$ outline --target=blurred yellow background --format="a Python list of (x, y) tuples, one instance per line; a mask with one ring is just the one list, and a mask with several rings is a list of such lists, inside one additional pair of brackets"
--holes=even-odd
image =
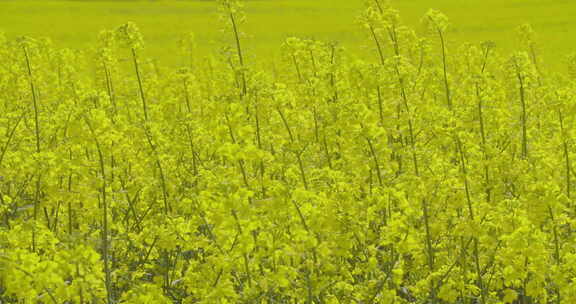
[[(58, 1), (0, 0), (0, 29), (10, 38), (22, 35), (51, 38), (56, 46), (83, 49), (92, 46), (100, 30), (114, 28), (128, 21), (136, 22), (144, 34), (147, 45), (146, 54), (166, 64), (176, 64), (179, 59), (174, 57), (180, 37), (189, 32), (195, 33), (199, 58), (218, 50), (221, 45), (216, 3), (212, 1)], [(564, 56), (576, 49), (576, 0), (396, 0), (391, 3), (398, 9), (406, 25), (418, 30), (421, 18), (429, 8), (439, 9), (449, 17), (453, 27), (448, 39), (458, 43), (467, 42), (478, 43), (485, 40), (493, 40), (502, 52), (512, 51), (516, 46), (515, 28), (524, 23), (530, 23), (539, 35), (539, 51), (545, 65), (556, 70), (562, 69)], [(247, 19), (242, 31), (246, 34), (244, 45), (252, 56), (267, 56), (277, 54), (282, 41), (289, 36), (294, 36), (339, 41), (345, 48), (362, 55), (369, 43), (356, 20), (364, 5), (363, 0), (268, 0), (268, 1), (245, 1)]]

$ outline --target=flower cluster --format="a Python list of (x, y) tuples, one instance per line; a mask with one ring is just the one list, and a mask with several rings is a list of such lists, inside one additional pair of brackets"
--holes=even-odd
[(55, 49), (49, 40), (24, 38), (9, 40), (0, 35), (0, 287), (0, 303), (531, 303), (576, 303), (576, 219), (574, 168), (576, 60), (570, 56), (569, 73), (556, 75), (543, 72), (544, 65), (537, 60), (537, 41), (529, 25), (519, 28), (519, 48), (510, 55), (501, 54), (494, 43), (456, 44), (451, 40), (448, 17), (432, 9), (423, 20), (426, 29), (421, 33), (403, 25), (397, 10), (379, 0), (370, 1), (358, 21), (374, 51), (372, 57), (361, 58), (346, 52), (335, 42), (289, 37), (281, 47), (282, 56), (267, 68), (258, 68), (256, 57), (247, 60), (242, 31), (244, 13), (237, 1), (221, 0), (220, 5), (231, 52), (205, 60), (196, 58), (193, 34), (181, 39), (182, 67), (171, 70), (146, 59), (142, 34), (131, 22), (112, 31), (101, 31), (95, 53)]

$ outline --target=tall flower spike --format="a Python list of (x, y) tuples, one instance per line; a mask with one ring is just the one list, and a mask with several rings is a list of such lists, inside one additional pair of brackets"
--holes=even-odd
[(241, 91), (240, 96), (246, 95), (248, 88), (245, 70), (245, 60), (244, 51), (242, 44), (240, 26), (245, 20), (242, 10), (242, 6), (240, 2), (236, 0), (220, 0), (219, 3), (220, 18), (225, 25), (224, 32), (231, 31), (234, 41), (238, 64), (235, 71), (239, 76), (241, 84)]
[(385, 4), (382, 14), (383, 21), (386, 22), (388, 26), (397, 26), (400, 22), (400, 16), (399, 11), (391, 6), (391, 5), (387, 4), (386, 6)]
[(444, 84), (446, 97), (446, 101), (449, 109), (452, 110), (452, 101), (450, 84), (448, 75), (447, 52), (447, 48), (445, 36), (446, 31), (449, 29), (450, 25), (448, 19), (444, 14), (437, 10), (431, 9), (426, 14), (423, 21), (427, 28), (427, 30), (436, 35), (437, 34), (441, 44), (442, 60), (443, 72)]
[(531, 25), (526, 23), (520, 26), (516, 29), (520, 42), (528, 46), (533, 45), (535, 42), (536, 35)]
[(538, 51), (536, 43), (536, 34), (531, 25), (529, 24), (523, 24), (517, 28), (517, 32), (520, 43), (522, 47), (526, 48), (530, 55), (530, 58), (535, 67), (537, 72), (539, 72), (539, 62), (537, 54)]
[(98, 54), (101, 58), (107, 62), (113, 61), (114, 56), (113, 56), (116, 45), (116, 39), (114, 31), (104, 30), (99, 33), (98, 39), (99, 45)]
[(194, 58), (197, 45), (196, 42), (196, 38), (194, 33), (189, 33), (182, 35), (182, 36), (179, 41), (179, 46), (181, 53), (181, 54), (185, 60), (188, 66), (192, 67), (194, 64)]
[(129, 22), (117, 28), (116, 33), (118, 40), (122, 43), (124, 47), (136, 50), (143, 49), (143, 36), (134, 22)]
[(445, 32), (450, 29), (450, 24), (449, 20), (446, 15), (439, 11), (434, 9), (430, 9), (424, 17), (423, 22), (427, 29), (436, 32)]
[(38, 41), (32, 38), (25, 36), (24, 36), (17, 38), (16, 41), (21, 48), (24, 47), (28, 50), (30, 51), (30, 50), (38, 48)]

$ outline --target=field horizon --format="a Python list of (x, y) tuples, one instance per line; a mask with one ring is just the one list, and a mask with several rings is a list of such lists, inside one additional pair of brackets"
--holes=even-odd
[[(215, 1), (189, 1), (167, 0), (154, 1), (58, 0), (25, 0), (21, 1), (3, 0), (0, 4), (0, 29), (10, 38), (25, 35), (38, 38), (45, 37), (50, 38), (56, 46), (75, 49), (86, 49), (95, 43), (99, 32), (106, 29), (113, 29), (128, 21), (135, 22), (141, 29), (148, 46), (145, 55), (172, 66), (180, 63), (169, 55), (177, 51), (178, 41), (183, 35), (194, 33), (196, 37), (198, 56), (203, 57), (217, 51), (222, 44), (217, 17), (217, 6)], [(423, 0), (410, 1), (391, 1), (392, 5), (399, 10), (403, 23), (419, 32), (423, 31), (420, 21), (429, 8), (438, 9), (449, 17), (453, 27), (447, 36), (449, 43), (456, 44), (467, 42), (478, 44), (486, 40), (495, 41), (497, 49), (506, 52), (513, 49), (518, 45), (514, 29), (525, 23), (531, 24), (540, 39), (545, 39), (546, 43), (537, 43), (543, 62), (553, 70), (561, 70), (565, 62), (564, 46), (576, 45), (576, 21), (572, 17), (576, 12), (576, 3), (563, 0), (542, 1), (538, 0), (519, 1), (515, 0), (502, 1), (498, 0), (442, 0), (431, 3)], [(254, 0), (245, 3), (247, 21), (243, 29), (247, 54), (273, 58), (280, 53), (280, 47), (286, 38), (291, 36), (338, 42), (352, 53), (361, 56), (373, 56), (357, 21), (357, 17), (363, 6), (363, 1), (344, 1), (324, 0), (314, 1), (292, 0)], [(74, 24), (74, 31), (70, 30), (69, 24)]]

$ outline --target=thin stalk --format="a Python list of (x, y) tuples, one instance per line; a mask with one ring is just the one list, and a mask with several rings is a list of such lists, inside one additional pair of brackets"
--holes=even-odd
[(132, 47), (131, 51), (136, 74), (139, 88), (140, 97), (141, 99), (144, 116), (145, 122), (149, 121), (148, 120), (148, 110), (146, 98), (143, 87), (141, 74), (140, 71), (136, 50)]
[[(400, 73), (398, 65), (398, 61), (400, 58), (400, 47), (397, 32), (396, 26), (394, 24), (386, 27), (388, 34), (389, 38), (392, 43), (395, 55), (397, 60), (395, 62), (395, 72), (398, 79), (401, 91), (401, 96), (407, 111), (409, 110), (407, 97), (404, 80)], [(398, 170), (395, 175), (399, 176), (402, 171), (402, 157), (400, 154), (393, 150), (392, 159), (396, 159), (398, 166)], [(380, 87), (378, 86), (377, 90), (379, 103), (379, 107), (380, 123), (383, 127), (383, 120), (382, 99)], [(412, 149), (413, 155), (413, 161), (415, 165), (415, 168), (417, 168), (415, 152), (416, 150)], [(383, 11), (380, 5), (379, 0), (375, 0), (376, 4), (377, 4), (381, 14), (383, 14)], [(397, 107), (398, 119), (401, 115), (401, 107), (399, 104)], [(409, 124), (411, 130), (411, 119), (409, 115)], [(389, 140), (391, 142), (394, 140), (392, 136)], [(400, 128), (399, 122), (396, 129)]]
[(314, 76), (317, 76), (317, 72), (316, 61), (314, 55), (314, 54), (311, 48), (309, 50), (309, 54)]
[(484, 103), (482, 98), (480, 92), (479, 84), (476, 84), (476, 95), (478, 102), (477, 106), (478, 110), (479, 120), (479, 126), (481, 137), (481, 147), (485, 163), (484, 166), (484, 177), (486, 197), (486, 201), (489, 202), (491, 201), (490, 174), (488, 164), (486, 163), (488, 159), (487, 146), (486, 134), (485, 127), (483, 106)]
[(446, 94), (447, 103), (450, 110), (452, 110), (451, 90), (450, 89), (447, 72), (447, 62), (446, 49), (444, 36), (441, 30), (438, 27), (438, 33), (440, 38), (441, 44), (442, 54), (443, 72), (444, 82)]
[(315, 141), (318, 142), (319, 142), (319, 128), (318, 119), (318, 115), (316, 107), (313, 107), (313, 112), (314, 130)]
[[(464, 182), (465, 188), (466, 199), (469, 211), (469, 217), (471, 221), (475, 221), (475, 216), (471, 198), (470, 189), (468, 178), (468, 173), (467, 169), (466, 164), (463, 145), (460, 139), (457, 136), (456, 139), (457, 145), (460, 157), (461, 169), (462, 177)], [(480, 263), (479, 250), (479, 241), (477, 237), (473, 237), (473, 251), (474, 259), (477, 275), (478, 285), (481, 295), (482, 303), (486, 303), (486, 292), (484, 286)]]
[[(317, 235), (313, 234), (302, 212), (300, 207), (296, 201), (292, 199), (291, 201), (294, 206), (296, 210), (301, 223), (303, 227), (307, 233), (312, 235), (319, 241)], [(306, 269), (306, 273), (307, 297), (306, 303), (313, 304), (313, 287), (312, 282), (310, 279), (310, 273), (314, 270)], [(311, 248), (314, 263), (317, 263), (317, 257), (316, 248)]]
[[(294, 152), (296, 156), (301, 177), (304, 186), (307, 191), (308, 189), (308, 183), (305, 172), (303, 162), (301, 155), (305, 151), (306, 147), (304, 147), (301, 151), (295, 152)], [(295, 140), (288, 122), (284, 114), (281, 110), (279, 106), (277, 106), (277, 110), (289, 135), (290, 141), (293, 144), (295, 144)]]
[(304, 167), (302, 158), (301, 156), (305, 149), (305, 147), (303, 150), (297, 153), (296, 154), (299, 168), (302, 181), (305, 189), (308, 190), (309, 190), (308, 183)]
[(229, 13), (229, 17), (232, 27), (234, 37), (236, 46), (237, 54), (241, 70), (242, 90), (242, 96), (246, 95), (247, 91), (247, 86), (246, 79), (244, 71), (245, 64), (244, 63), (244, 58), (240, 40), (239, 33), (235, 15), (233, 13), (229, 3), (227, 3), (227, 8)]
[[(84, 299), (84, 295), (82, 285), (79, 285), (79, 302), (80, 304), (84, 304), (85, 303)], [(79, 264), (78, 263), (75, 265), (76, 271), (76, 275), (77, 277), (81, 277)]]
[(565, 178), (566, 195), (569, 199), (571, 196), (571, 159), (570, 161), (568, 142), (564, 126), (564, 120), (562, 110), (558, 111), (559, 116), (559, 120), (561, 132), (563, 149), (564, 158), (565, 166), (565, 173), (566, 177)]
[(306, 275), (307, 294), (306, 304), (312, 304), (314, 303), (313, 290), (312, 282), (310, 278), (310, 271), (307, 270), (305, 275)]
[(114, 92), (114, 88), (112, 80), (110, 71), (109, 70), (105, 60), (102, 61), (105, 77), (106, 87), (108, 95), (113, 107), (113, 111), (115, 115), (117, 112), (117, 107), (116, 100)]
[[(258, 101), (256, 100), (255, 104), (255, 108), (254, 110), (255, 114), (256, 136), (257, 146), (259, 150), (262, 150), (262, 139), (260, 121), (259, 114)], [(264, 198), (266, 195), (266, 188), (264, 182), (265, 173), (265, 169), (264, 160), (262, 159), (261, 158), (259, 164), (260, 180), (262, 197)], [(256, 97), (257, 99), (257, 94)]]
[(413, 124), (411, 110), (409, 105), (407, 93), (406, 92), (404, 79), (399, 70), (398, 62), (396, 62), (394, 66), (395, 67), (395, 71), (398, 81), (400, 88), (400, 93), (405, 110), (407, 114), (408, 125), (409, 129), (410, 143), (414, 168), (416, 176), (420, 176), (419, 169), (416, 151), (415, 141), (415, 137)]
[[(160, 178), (162, 190), (163, 199), (164, 203), (164, 214), (168, 214), (170, 210), (170, 206), (168, 200), (168, 194), (164, 172), (162, 165), (158, 156), (157, 150), (155, 146), (152, 141), (151, 134), (149, 134), (149, 129), (147, 124), (144, 127), (145, 134), (149, 144), (155, 157), (155, 162), (160, 174)], [(132, 57), (135, 70), (138, 82), (139, 89), (142, 105), (145, 123), (149, 121), (147, 102), (143, 87), (136, 49), (131, 48)]]
[(528, 150), (527, 127), (527, 115), (525, 89), (524, 77), (521, 74), (520, 68), (515, 60), (514, 62), (516, 69), (516, 74), (519, 84), (519, 88), (521, 107), (521, 111), (522, 111), (521, 115), (522, 133), (522, 158), (525, 159), (528, 157)]
[(383, 65), (385, 64), (385, 60), (382, 48), (381, 43), (378, 38), (376, 34), (375, 30), (371, 24), (369, 24), (369, 29), (371, 33), (373, 39), (376, 45), (380, 61), (381, 65)]
[(36, 152), (39, 153), (41, 152), (40, 141), (40, 132), (39, 115), (38, 96), (37, 98), (36, 88), (32, 72), (31, 66), (30, 59), (27, 48), (23, 45), (23, 49), (26, 61), (27, 69), (29, 80), (30, 88), (32, 95), (34, 110), (35, 133), (36, 145)]
[[(336, 78), (335, 71), (331, 69), (330, 76), (330, 85), (333, 90), (332, 102), (336, 102), (338, 99), (338, 89), (336, 85)], [(333, 68), (335, 65), (335, 46), (331, 43), (331, 48), (330, 63)]]
[[(416, 176), (420, 176), (420, 174), (418, 160), (417, 156), (415, 138), (413, 124), (412, 120), (409, 116), (408, 121), (410, 139), (410, 143), (412, 152), (412, 158), (414, 166), (414, 171)], [(407, 114), (410, 115), (410, 113)]]
[[(25, 45), (22, 46), (26, 61), (27, 72), (28, 74), (31, 93), (32, 94), (34, 113), (35, 132), (36, 148), (36, 153), (41, 154), (40, 137), (39, 110), (37, 93), (32, 71), (29, 54), (27, 49)], [(41, 175), (39, 171), (37, 176), (36, 183), (34, 199), (34, 209), (33, 214), (34, 222), (32, 234), (32, 251), (36, 251), (36, 223), (38, 215), (40, 199)]]
[(434, 247), (433, 249), (430, 227), (429, 218), (430, 220), (428, 203), (426, 199), (422, 199), (422, 206), (424, 218), (425, 228), (426, 239), (427, 257), (428, 266), (431, 274), (432, 273), (433, 273), (435, 268)]
[[(194, 142), (193, 138), (193, 134), (191, 125), (187, 122), (185, 125), (190, 148), (192, 157), (192, 161), (194, 176), (198, 176), (198, 167), (196, 157), (196, 151)], [(185, 103), (188, 114), (192, 114), (192, 110), (190, 100), (188, 89), (187, 81), (183, 79), (183, 87), (185, 99)]]
[(188, 88), (188, 83), (186, 79), (184, 79), (183, 82), (183, 89), (184, 93), (185, 101), (186, 108), (188, 113), (191, 114), (192, 112), (190, 101), (190, 98)]
[(483, 63), (481, 69), (481, 73), (484, 73), (485, 69), (487, 65), (488, 60), (491, 48), (488, 45), (485, 50)]
[(11, 142), (20, 123), (25, 115), (25, 113), (22, 113), (17, 120), (15, 124), (10, 131), (8, 135), (8, 138), (4, 146), (0, 152), (0, 167), (1, 167), (3, 160)]
[[(68, 199), (68, 233), (71, 235), (73, 231), (73, 216), (72, 201)], [(72, 193), (72, 180), (73, 176), (71, 171), (68, 176), (68, 185), (67, 189), (68, 193)], [(69, 149), (69, 160), (71, 161), (73, 160), (73, 156), (72, 149)]]
[(303, 79), (299, 66), (297, 59), (294, 53), (294, 51), (291, 55), (293, 63), (295, 67), (299, 81), (300, 82), (304, 81), (303, 80)]
[(388, 26), (387, 25), (387, 30), (389, 37), (389, 38), (392, 43), (395, 55), (398, 56), (400, 56), (400, 49), (398, 36), (397, 32), (396, 25), (392, 24), (394, 25)]
[(533, 65), (534, 65), (536, 72), (538, 77), (537, 78), (538, 83), (541, 87), (542, 83), (542, 80), (540, 76), (541, 75), (539, 66), (539, 62), (538, 62), (535, 48), (534, 43), (531, 43), (530, 46), (530, 53)]
[[(440, 27), (436, 25), (436, 30), (438, 34), (441, 44), (442, 59), (443, 69), (443, 75), (447, 104), (449, 109), (452, 110), (452, 106), (451, 93), (448, 79), (447, 66), (446, 44), (445, 41), (444, 34), (440, 28)], [(434, 20), (430, 17), (431, 22), (435, 24)]]
[(377, 96), (378, 104), (379, 118), (380, 126), (383, 127), (384, 125), (384, 114), (382, 97), (381, 90), (380, 86), (377, 86)]
[(381, 187), (383, 187), (384, 183), (383, 184), (383, 179), (381, 171), (380, 166), (377, 155), (371, 140), (368, 138), (366, 138), (370, 151), (370, 153), (373, 159), (377, 175), (380, 188)]
[(194, 176), (198, 176), (199, 171), (198, 170), (198, 165), (197, 154), (195, 146), (193, 134), (190, 126), (186, 124), (186, 130), (190, 148), (192, 159), (192, 163)]
[(94, 140), (97, 149), (99, 160), (100, 172), (102, 176), (102, 185), (100, 190), (102, 199), (103, 215), (103, 221), (102, 242), (103, 246), (102, 253), (104, 265), (105, 279), (105, 284), (107, 296), (107, 303), (110, 304), (114, 303), (112, 292), (112, 288), (111, 273), (109, 257), (109, 245), (110, 247), (108, 236), (109, 236), (108, 215), (108, 206), (106, 186), (106, 174), (104, 157), (99, 140), (87, 116), (85, 120), (89, 128)]
[[(251, 271), (249, 266), (249, 262), (248, 253), (244, 252), (243, 255), (244, 265), (247, 277), (248, 282), (248, 286), (250, 286), (251, 285), (252, 277)], [(237, 211), (234, 209), (233, 208), (231, 212), (236, 222), (238, 232), (239, 236), (243, 234), (243, 229), (240, 221), (237, 214)]]
[(380, 14), (383, 14), (383, 10), (382, 5), (381, 5), (379, 0), (374, 0), (374, 2), (376, 6), (377, 7)]
[(324, 150), (328, 165), (330, 169), (333, 169), (333, 166), (331, 158), (329, 149), (328, 147), (326, 134), (324, 134), (323, 139), (323, 146)]
[(276, 107), (278, 108), (276, 108), (280, 116), (287, 131), (289, 135), (290, 140), (293, 144), (294, 142), (294, 138), (292, 132), (284, 114), (281, 110), (279, 106)]
[[(561, 263), (560, 248), (560, 243), (558, 233), (557, 223), (555, 220), (554, 212), (549, 203), (548, 205), (548, 209), (550, 217), (550, 220), (552, 224), (553, 233), (554, 245), (554, 257), (557, 267), (560, 267)], [(554, 289), (555, 289), (556, 295), (556, 304), (560, 304), (561, 302), (561, 295), (560, 288), (556, 286)]]
[[(250, 186), (248, 180), (248, 176), (245, 167), (244, 160), (239, 158), (238, 162), (239, 166), (245, 186), (250, 189)], [(232, 126), (227, 113), (225, 113), (225, 116), (230, 136), (233, 144), (236, 144), (236, 141), (232, 127)]]
[(152, 135), (148, 133), (146, 128), (145, 132), (148, 143), (149, 144), (154, 155), (156, 165), (159, 171), (163, 198), (164, 206), (163, 210), (165, 215), (166, 215), (171, 211), (171, 207), (169, 203), (169, 195), (165, 176), (162, 164), (158, 155), (157, 148), (152, 141)]

